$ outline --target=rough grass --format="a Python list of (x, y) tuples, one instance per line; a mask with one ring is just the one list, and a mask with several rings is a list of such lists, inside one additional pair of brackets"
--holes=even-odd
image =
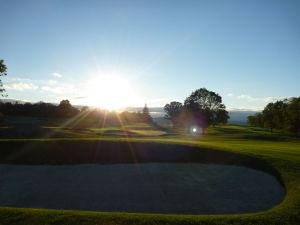
[[(16, 146), (25, 144), (27, 145), (43, 143), (51, 154), (51, 150), (57, 153), (57, 148), (53, 145), (61, 145), (68, 142), (77, 142), (72, 149), (68, 149), (71, 155), (76, 155), (76, 146), (95, 143), (101, 143), (100, 140), (105, 141), (113, 141), (117, 144), (123, 141), (133, 143), (140, 142), (152, 144), (159, 143), (167, 144), (165, 146), (180, 146), (185, 145), (198, 147), (203, 157), (203, 151), (208, 154), (215, 153), (219, 154), (220, 159), (227, 156), (228, 160), (235, 163), (247, 164), (252, 167), (257, 166), (267, 169), (281, 177), (286, 189), (286, 197), (282, 203), (267, 211), (251, 214), (229, 215), (166, 215), (144, 214), (122, 213), (110, 213), (36, 209), (21, 209), (4, 207), (0, 208), (0, 224), (219, 224), (223, 225), (252, 224), (300, 224), (300, 142), (297, 138), (286, 136), (284, 137), (280, 134), (270, 134), (265, 130), (256, 130), (252, 128), (235, 126), (225, 126), (212, 128), (208, 130), (208, 135), (201, 138), (191, 138), (184, 135), (173, 137), (149, 137), (133, 138), (112, 136), (96, 138), (97, 137), (83, 138), (66, 138), (38, 139), (0, 140), (0, 155), (2, 162), (13, 151), (18, 152)], [(190, 161), (202, 157), (198, 156), (189, 158)], [(246, 135), (252, 135), (253, 139)], [(214, 161), (217, 157), (212, 157)]]

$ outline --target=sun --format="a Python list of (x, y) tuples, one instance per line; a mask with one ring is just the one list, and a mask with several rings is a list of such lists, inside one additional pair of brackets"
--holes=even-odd
[(112, 110), (116, 110), (121, 109), (125, 107), (135, 105), (137, 102), (136, 95), (134, 95), (133, 90), (129, 83), (129, 81), (118, 76), (98, 76), (93, 78), (88, 82), (87, 87), (87, 104), (93, 106), (105, 109)]

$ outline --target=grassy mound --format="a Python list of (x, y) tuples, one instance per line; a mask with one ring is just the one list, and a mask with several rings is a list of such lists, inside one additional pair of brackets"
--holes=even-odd
[(283, 184), (281, 176), (266, 160), (260, 159), (250, 155), (245, 155), (234, 152), (229, 152), (207, 147), (199, 147), (188, 145), (165, 143), (124, 141), (92, 140), (88, 141), (76, 140), (63, 141), (17, 141), (0, 142), (1, 149), (0, 154), (1, 154), (0, 163), (3, 164), (46, 165), (90, 164), (138, 163), (157, 162), (165, 162), (188, 163), (192, 162), (221, 164), (226, 165), (239, 165), (251, 168), (265, 171), (275, 176)]

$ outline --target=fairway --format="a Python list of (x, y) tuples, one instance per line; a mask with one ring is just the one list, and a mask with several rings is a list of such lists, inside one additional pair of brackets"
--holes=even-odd
[(274, 177), (264, 172), (244, 167), (224, 165), (189, 163), (144, 163), (140, 164), (126, 164), (100, 165), (92, 164), (60, 166), (42, 166), (0, 165), (0, 204), (6, 206), (40, 208), (90, 210), (108, 212), (129, 212), (185, 214), (222, 214), (255, 212), (268, 209), (281, 202), (284, 195), (284, 189)]

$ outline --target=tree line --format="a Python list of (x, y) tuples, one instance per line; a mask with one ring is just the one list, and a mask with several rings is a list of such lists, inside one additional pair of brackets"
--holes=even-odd
[(4, 115), (21, 116), (41, 117), (56, 118), (66, 118), (74, 116), (80, 112), (80, 110), (72, 106), (70, 102), (67, 100), (63, 100), (57, 105), (56, 105), (49, 103), (42, 102), (34, 103), (27, 103), (21, 104), (17, 102), (13, 104), (12, 102), (2, 103), (0, 101), (0, 113), (1, 111)]
[(3, 120), (3, 114), (7, 116), (23, 116), (43, 118), (62, 119), (69, 119), (74, 120), (73, 124), (76, 124), (77, 127), (100, 126), (107, 125), (118, 125), (127, 124), (133, 122), (137, 122), (153, 124), (152, 118), (150, 115), (147, 105), (145, 105), (142, 112), (128, 112), (126, 111), (121, 113), (115, 112), (111, 112), (97, 108), (81, 107), (80, 108), (72, 106), (69, 100), (62, 100), (58, 105), (50, 103), (41, 102), (35, 103), (26, 103), (22, 104), (17, 102), (13, 104), (12, 102), (2, 103), (0, 100), (0, 111), (2, 115), (0, 120)]
[(248, 125), (255, 126), (264, 128), (268, 128), (272, 132), (276, 130), (283, 132), (287, 132), (291, 133), (300, 134), (300, 97), (296, 97), (288, 99), (282, 100), (267, 104), (262, 112), (256, 114), (248, 117)]
[(205, 88), (200, 88), (191, 93), (191, 95), (186, 98), (183, 104), (181, 102), (173, 101), (169, 103), (164, 106), (164, 111), (167, 113), (165, 118), (171, 120), (174, 128), (185, 128), (189, 129), (190, 126), (196, 125), (202, 128), (203, 132), (209, 125), (226, 124), (229, 118), (228, 113), (225, 106), (222, 102), (222, 97), (218, 94)]

